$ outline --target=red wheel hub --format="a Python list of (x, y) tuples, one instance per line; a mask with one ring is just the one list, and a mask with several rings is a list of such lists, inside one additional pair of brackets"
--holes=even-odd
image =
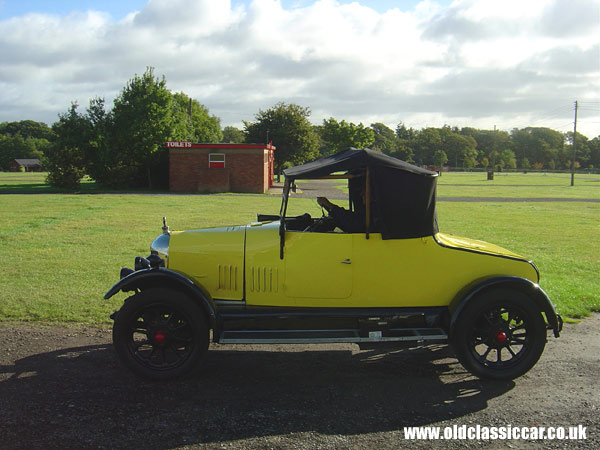
[(507, 340), (507, 336), (505, 332), (504, 331), (500, 331), (495, 334), (495, 338), (498, 343), (503, 343)]
[(156, 331), (154, 338), (157, 343), (162, 343), (165, 341), (166, 335), (163, 331), (158, 331), (157, 333)]

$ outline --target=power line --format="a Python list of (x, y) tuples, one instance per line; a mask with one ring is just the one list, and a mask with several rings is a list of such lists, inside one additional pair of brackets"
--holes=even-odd
[(544, 113), (538, 114), (538, 118), (541, 115), (545, 116), (532, 122), (530, 121), (526, 122), (521, 122), (512, 128), (530, 127), (549, 120), (553, 118), (556, 118), (561, 116), (565, 116), (568, 111), (569, 113), (572, 109), (572, 105), (562, 105), (551, 110)]
[(569, 127), (574, 123), (571, 121), (568, 122), (557, 126), (553, 126), (553, 128), (558, 129), (565, 127)]
[(546, 114), (551, 115), (556, 112), (559, 111), (563, 111), (566, 109), (571, 110), (571, 105), (562, 105), (560, 106), (555, 108), (547, 112)]
[[(526, 122), (521, 122), (512, 128), (518, 129), (538, 126), (553, 119), (559, 118), (561, 116), (565, 116), (573, 110), (573, 105), (562, 105), (537, 115), (539, 118), (535, 120)], [(578, 100), (578, 110), (580, 111), (596, 113), (600, 113), (600, 101), (589, 101), (579, 102)], [(573, 120), (559, 125), (553, 125), (549, 127), (566, 132), (564, 128), (569, 127), (573, 124)], [(587, 125), (596, 124), (599, 122), (587, 120), (584, 118), (579, 120), (579, 122)]]

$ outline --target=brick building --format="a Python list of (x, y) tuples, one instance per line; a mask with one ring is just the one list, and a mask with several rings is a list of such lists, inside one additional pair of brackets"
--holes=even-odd
[(170, 190), (174, 192), (241, 192), (264, 193), (272, 186), (274, 177), (274, 146), (262, 144), (194, 144), (190, 142), (170, 141), (165, 144), (169, 150), (169, 180)]

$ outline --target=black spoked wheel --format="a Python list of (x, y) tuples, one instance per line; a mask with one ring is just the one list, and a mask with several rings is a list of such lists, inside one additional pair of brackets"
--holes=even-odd
[(526, 355), (531, 341), (528, 331), (531, 327), (526, 314), (514, 307), (496, 306), (481, 313), (476, 320), (476, 324), (469, 338), (472, 354), (479, 363), (485, 366), (496, 369), (507, 368), (517, 365), (522, 358)]
[(208, 348), (208, 330), (204, 316), (198, 306), (178, 291), (157, 288), (141, 292), (128, 299), (116, 316), (113, 331), (113, 339), (116, 350), (122, 362), (137, 374), (146, 378), (157, 380), (163, 380), (182, 376), (194, 369)]
[(546, 338), (546, 328), (542, 315), (530, 298), (519, 292), (505, 289), (493, 291), (476, 300), (463, 311), (457, 321), (452, 342), (458, 357), (464, 367), (478, 377), (496, 379), (513, 379), (527, 372), (536, 363), (544, 349)]

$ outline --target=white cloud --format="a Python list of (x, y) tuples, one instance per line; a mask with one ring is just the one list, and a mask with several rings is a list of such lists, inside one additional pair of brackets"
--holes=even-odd
[[(99, 10), (63, 16), (32, 14), (0, 21), (0, 120), (34, 119), (51, 122), (75, 100), (85, 106), (91, 97), (105, 96), (109, 104), (130, 77), (153, 65), (156, 74), (165, 74), (170, 89), (185, 92), (202, 102), (227, 125), (252, 119), (259, 108), (268, 108), (278, 101), (295, 102), (312, 109), (315, 124), (330, 116), (367, 124), (377, 120), (394, 126), (400, 121), (416, 127), (450, 125), (505, 128), (529, 125), (523, 121), (530, 117), (539, 127), (568, 124), (570, 117), (540, 123), (546, 112), (578, 100), (600, 101), (600, 77), (598, 0), (505, 0), (457, 0), (447, 8), (429, 0), (421, 2), (411, 12), (393, 8), (381, 14), (367, 6), (367, 2), (340, 4), (333, 0), (303, 1), (286, 10), (278, 0), (253, 0), (248, 7), (232, 7), (230, 0), (151, 0), (140, 10), (117, 22)], [(581, 119), (580, 130), (591, 137), (600, 133), (600, 114)]]

